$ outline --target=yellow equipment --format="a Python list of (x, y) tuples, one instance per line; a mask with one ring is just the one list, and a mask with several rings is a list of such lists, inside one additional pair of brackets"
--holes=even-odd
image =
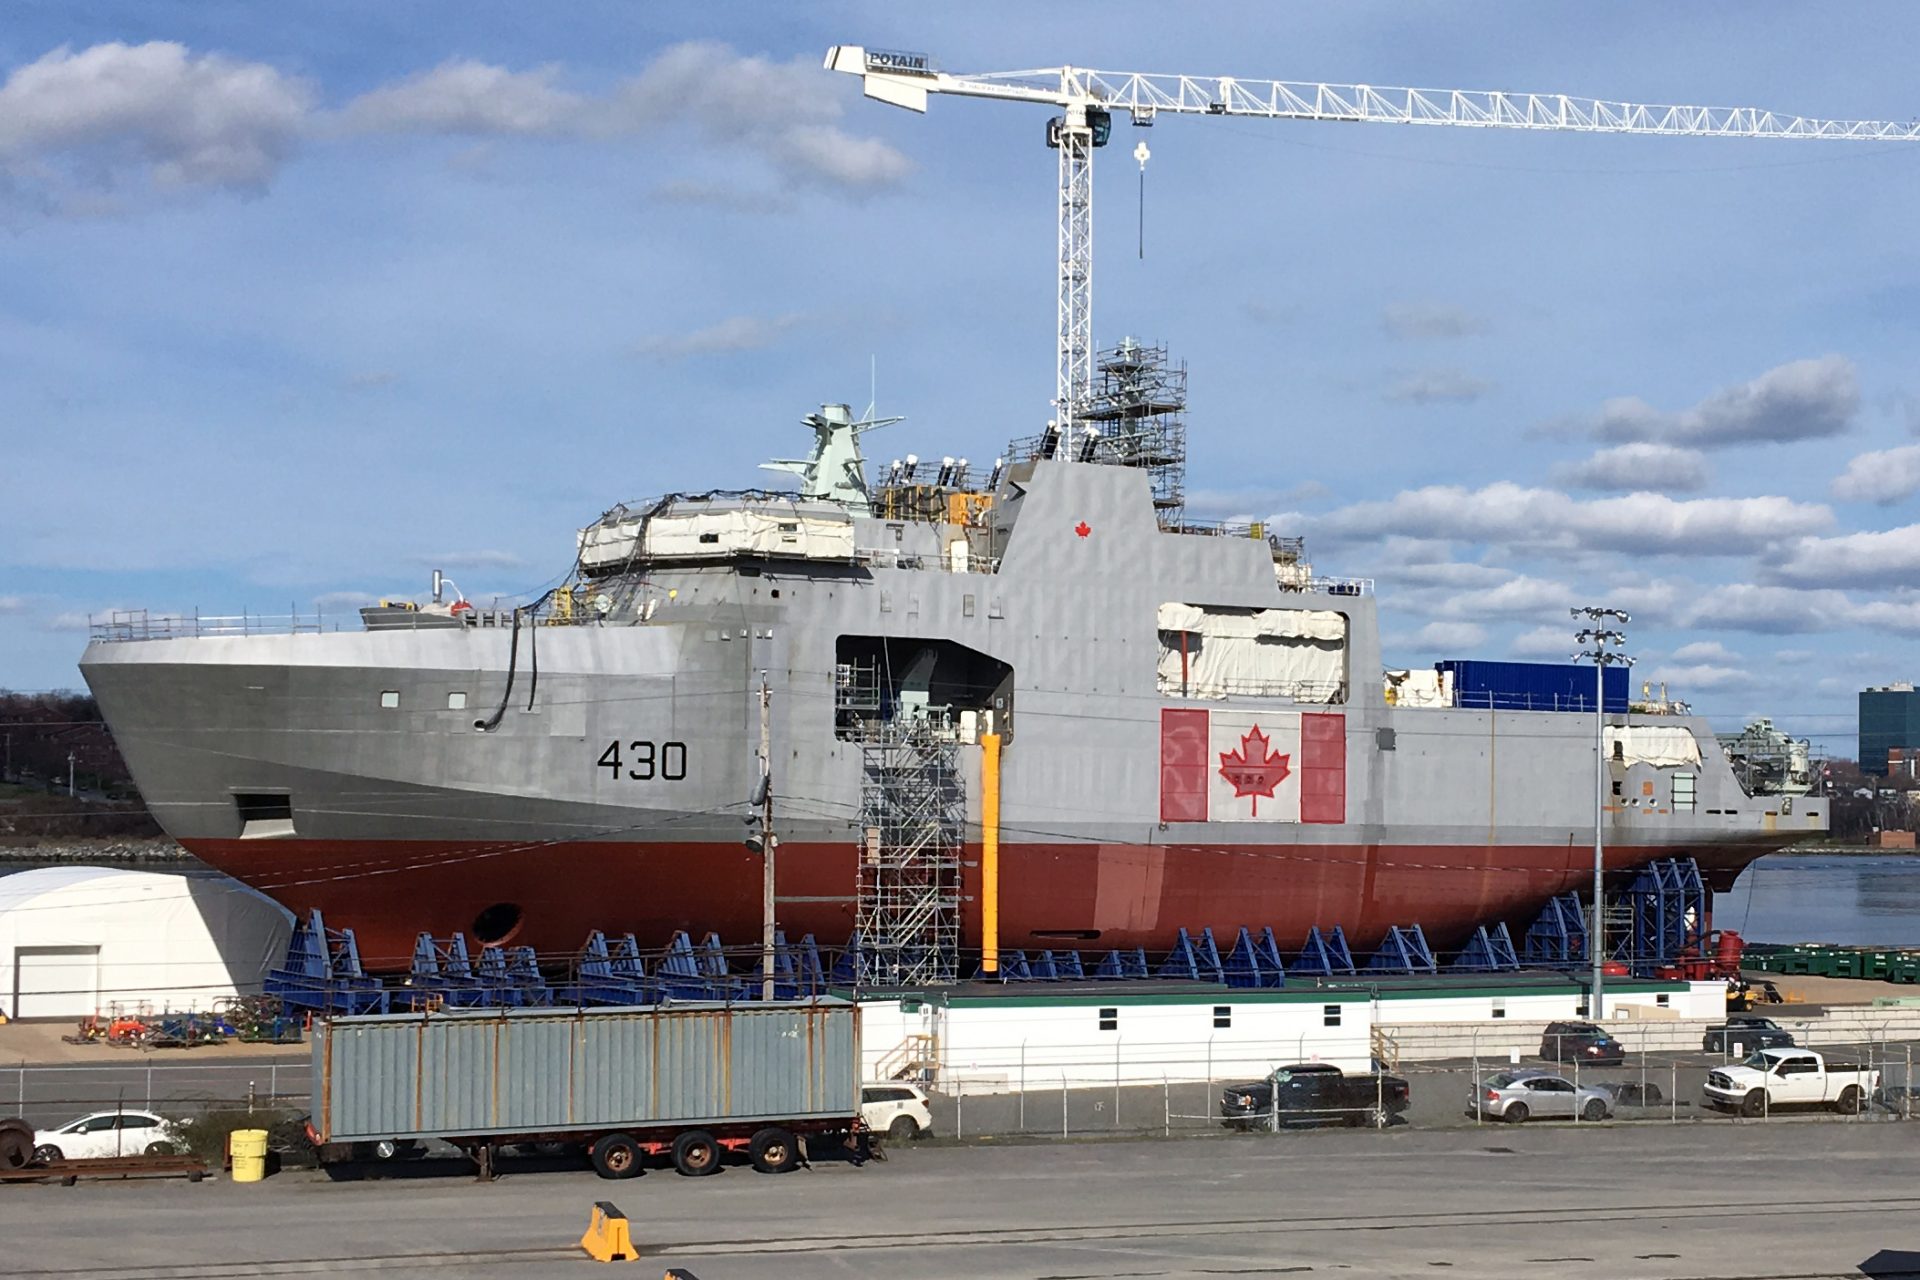
[(580, 1243), (584, 1251), (598, 1262), (638, 1261), (638, 1254), (630, 1239), (628, 1220), (622, 1211), (608, 1201), (599, 1201), (592, 1208), (589, 1226)]

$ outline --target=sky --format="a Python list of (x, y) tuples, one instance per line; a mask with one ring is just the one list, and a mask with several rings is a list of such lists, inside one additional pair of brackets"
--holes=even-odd
[[(1096, 23), (1071, 6), (422, 3), (102, 3), (12, 3), (0, 32), (0, 688), (74, 688), (89, 618), (129, 608), (331, 615), (383, 595), (423, 596), (436, 566), (476, 601), (535, 594), (569, 570), (574, 531), (622, 499), (765, 482), (757, 463), (805, 447), (799, 418), (824, 400), (908, 415), (868, 452), (988, 458), (1051, 415), (1056, 170), (1041, 107), (936, 97), (924, 117), (862, 99), (858, 80), (820, 68), (831, 43), (923, 51), (954, 73), (1051, 66), (1574, 95), (1908, 122), (1920, 109), (1910, 70), (1920, 13), (1908, 5), (1105, 4)], [(1390, 665), (1469, 657), (1565, 660), (1574, 604), (1625, 608), (1635, 671), (1732, 729), (1758, 714), (1849, 757), (1857, 689), (1913, 677), (1920, 616), (1920, 376), (1912, 361), (1920, 291), (1920, 143), (1660, 138), (1162, 116), (1142, 182), (1124, 116), (1096, 164), (1095, 337), (1163, 341), (1190, 369), (1188, 488), (1196, 517), (1259, 518), (1305, 538), (1317, 569), (1376, 580)]]

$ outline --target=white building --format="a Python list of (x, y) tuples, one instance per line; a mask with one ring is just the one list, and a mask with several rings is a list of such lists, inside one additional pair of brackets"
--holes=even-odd
[(0, 877), (0, 1003), (10, 1017), (79, 1017), (120, 1006), (154, 1012), (210, 1008), (217, 998), (259, 993), (267, 970), (284, 957), (291, 929), (291, 915), (270, 899), (229, 879), (82, 866), (54, 866)]

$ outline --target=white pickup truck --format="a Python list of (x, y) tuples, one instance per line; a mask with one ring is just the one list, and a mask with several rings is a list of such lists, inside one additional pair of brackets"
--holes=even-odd
[(1757, 1118), (1776, 1106), (1827, 1105), (1842, 1113), (1858, 1113), (1879, 1083), (1879, 1072), (1827, 1059), (1818, 1052), (1800, 1048), (1780, 1047), (1755, 1050), (1742, 1063), (1715, 1068), (1710, 1072), (1703, 1088), (1707, 1105)]

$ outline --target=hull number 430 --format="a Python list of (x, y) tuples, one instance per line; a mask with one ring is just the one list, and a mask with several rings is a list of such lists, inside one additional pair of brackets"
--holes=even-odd
[(654, 742), (649, 740), (635, 740), (624, 745), (616, 739), (600, 755), (596, 765), (609, 770), (612, 777), (640, 781), (654, 780), (679, 781), (687, 776), (687, 746), (679, 741)]

